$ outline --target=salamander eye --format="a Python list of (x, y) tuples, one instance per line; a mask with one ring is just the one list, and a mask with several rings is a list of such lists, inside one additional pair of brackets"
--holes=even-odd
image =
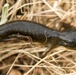
[(59, 45), (63, 46), (67, 46), (68, 44), (68, 43), (64, 41), (60, 41), (59, 44)]

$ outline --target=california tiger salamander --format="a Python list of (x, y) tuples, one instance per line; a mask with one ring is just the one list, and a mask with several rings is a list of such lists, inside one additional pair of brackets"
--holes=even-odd
[(48, 42), (53, 41), (51, 42), (55, 43), (59, 45), (71, 47), (76, 47), (76, 30), (64, 31), (63, 32), (52, 29), (44, 25), (37, 23), (29, 21), (25, 21), (21, 20), (23, 21), (17, 21), (9, 22), (0, 26), (0, 39), (2, 39), (12, 34), (17, 34), (18, 33), (22, 35), (29, 36), (34, 40), (35, 39), (37, 41), (42, 42), (46, 42), (44, 41)]

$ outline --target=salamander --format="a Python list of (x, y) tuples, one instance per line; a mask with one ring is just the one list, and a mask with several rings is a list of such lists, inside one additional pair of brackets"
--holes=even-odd
[(3, 39), (10, 35), (14, 34), (18, 34), (18, 33), (25, 36), (29, 36), (34, 40), (41, 42), (46, 42), (44, 41), (48, 42), (52, 41), (53, 45), (55, 42), (55, 46), (56, 44), (59, 45), (65, 46), (68, 47), (66, 46), (71, 47), (75, 47), (76, 45), (76, 30), (65, 31), (61, 32), (62, 31), (55, 30), (44, 25), (34, 22), (30, 21), (26, 21), (22, 20), (23, 21), (18, 20), (16, 21), (9, 22), (0, 26), (0, 39)]

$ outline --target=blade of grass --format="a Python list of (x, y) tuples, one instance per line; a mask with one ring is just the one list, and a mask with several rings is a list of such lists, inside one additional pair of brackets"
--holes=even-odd
[(0, 25), (6, 23), (7, 19), (8, 10), (9, 6), (10, 5), (6, 3), (3, 7), (2, 9), (2, 13), (1, 18)]

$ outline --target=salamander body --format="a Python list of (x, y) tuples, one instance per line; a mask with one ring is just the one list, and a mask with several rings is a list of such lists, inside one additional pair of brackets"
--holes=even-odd
[(60, 36), (60, 32), (56, 31), (45, 26), (41, 24), (33, 22), (27, 21), (12, 21), (14, 22), (10, 22), (0, 26), (0, 38), (2, 39), (12, 34), (17, 34), (18, 33), (22, 35), (29, 36), (33, 39), (35, 39), (35, 40), (40, 42), (44, 42), (47, 40), (45, 39), (50, 39), (52, 37), (58, 37), (59, 34)]

